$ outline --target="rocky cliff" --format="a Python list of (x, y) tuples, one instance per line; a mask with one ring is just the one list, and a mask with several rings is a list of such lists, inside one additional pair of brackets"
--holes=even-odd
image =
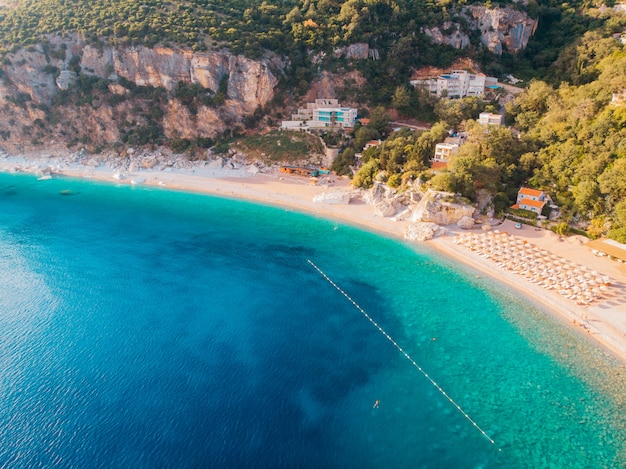
[(473, 227), (475, 208), (452, 193), (435, 191), (430, 189), (423, 193), (419, 185), (410, 188), (405, 192), (400, 193), (377, 181), (372, 188), (361, 192), (361, 198), (366, 204), (375, 206), (375, 216), (392, 217), (394, 221), (405, 220), (410, 222), (405, 231), (404, 235), (406, 239), (424, 241), (445, 232), (444, 226), (456, 224), (461, 220), (468, 220)]
[[(60, 70), (66, 69), (76, 61), (81, 73), (109, 79), (124, 78), (140, 86), (162, 87), (170, 91), (174, 89), (179, 81), (199, 84), (216, 92), (223, 77), (228, 76), (228, 98), (240, 105), (244, 111), (253, 112), (258, 105), (263, 106), (273, 97), (280, 73), (284, 65), (278, 58), (258, 60), (252, 60), (240, 55), (233, 55), (225, 51), (193, 52), (187, 49), (158, 47), (152, 49), (144, 47), (118, 48), (108, 47), (96, 48), (83, 42), (77, 38), (70, 39), (52, 38), (49, 48), (38, 45), (20, 50), (8, 56), (11, 66), (5, 68), (6, 76), (13, 86), (22, 93), (28, 93), (35, 103), (47, 103), (58, 91), (55, 80)], [(50, 47), (55, 48), (56, 54), (50, 54)], [(57, 52), (65, 49), (64, 57)], [(56, 72), (51, 72), (52, 67), (56, 68)]]
[(384, 184), (376, 182), (372, 189), (364, 191), (362, 198), (365, 203), (375, 206), (375, 215), (385, 217), (394, 217), (398, 219), (406, 219), (412, 222), (428, 222), (440, 225), (448, 225), (456, 223), (464, 217), (472, 217), (475, 211), (474, 207), (459, 199), (453, 194), (445, 192), (440, 192), (430, 189), (424, 193), (419, 187), (411, 188), (407, 192), (399, 193)]
[(155, 48), (135, 47), (126, 49), (106, 48), (99, 50), (86, 44), (82, 49), (80, 64), (81, 69), (101, 77), (113, 78), (120, 76), (140, 86), (162, 87), (170, 91), (174, 89), (179, 81), (190, 83), (198, 83), (207, 88), (217, 92), (221, 79), (228, 76), (228, 98), (244, 113), (251, 113), (259, 106), (265, 105), (273, 96), (279, 78), (269, 69), (280, 70), (284, 65), (277, 59), (255, 61), (239, 55), (233, 55), (225, 51), (195, 52), (185, 49), (159, 47)]
[[(134, 116), (137, 104), (133, 104), (128, 90), (114, 83), (122, 79), (134, 85), (165, 89), (166, 102), (162, 104), (162, 119), (158, 122), (166, 137), (212, 137), (224, 131), (269, 102), (274, 96), (274, 91), (285, 65), (277, 56), (254, 60), (224, 51), (194, 52), (188, 49), (162, 47), (150, 48), (142, 47), (120, 48), (105, 46), (97, 48), (84, 42), (77, 36), (67, 38), (53, 37), (47, 42), (18, 50), (6, 57), (0, 72), (0, 107), (5, 110), (0, 117), (0, 137), (4, 146), (27, 146), (35, 140), (46, 144), (64, 139), (65, 128), (50, 117), (49, 108), (65, 104), (62, 114), (77, 135), (93, 142), (110, 143), (120, 139), (120, 120), (137, 121), (137, 125), (148, 124), (141, 116)], [(217, 93), (223, 80), (227, 80), (225, 100), (217, 106), (198, 105), (196, 109), (190, 110), (174, 98), (174, 91), (180, 81), (191, 84), (196, 83)], [(94, 98), (77, 106), (67, 105), (76, 89), (76, 77), (83, 75), (110, 80), (109, 93), (118, 95), (116, 102), (102, 98), (106, 91), (101, 89), (99, 95), (102, 99)], [(78, 71), (79, 75), (67, 71)]]
[(421, 30), (431, 38), (432, 42), (438, 44), (447, 44), (458, 49), (470, 46), (470, 31), (480, 31), (480, 43), (496, 54), (501, 54), (505, 50), (512, 52), (519, 52), (526, 47), (530, 38), (537, 28), (538, 20), (529, 17), (525, 12), (511, 8), (489, 8), (479, 5), (465, 6), (461, 11), (461, 15), (465, 21), (465, 27), (459, 22), (447, 21), (440, 27), (425, 27)]

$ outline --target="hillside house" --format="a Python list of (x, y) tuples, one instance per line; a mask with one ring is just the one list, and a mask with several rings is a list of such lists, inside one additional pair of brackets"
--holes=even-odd
[(547, 203), (553, 206), (552, 201), (549, 195), (542, 191), (524, 187), (523, 187), (518, 191), (517, 202), (510, 208), (528, 210), (537, 214), (540, 215), (544, 207)]
[(455, 143), (447, 143), (445, 142), (436, 144), (434, 156), (432, 160), (434, 162), (448, 162), (452, 156), (454, 156), (458, 151), (459, 145)]
[(306, 130), (320, 128), (353, 128), (356, 121), (357, 115), (357, 109), (353, 108), (341, 107), (336, 99), (316, 99), (315, 103), (307, 103), (306, 108), (299, 108), (296, 114), (292, 114), (292, 121), (282, 121), (281, 128), (293, 130), (300, 129)]
[(468, 96), (481, 96), (485, 94), (486, 89), (490, 89), (497, 88), (498, 79), (493, 77), (488, 77), (481, 73), (476, 74), (472, 74), (464, 70), (452, 70), (451, 72), (434, 77), (428, 77), (418, 78), (410, 81), (411, 85), (424, 89), (438, 97), (446, 96), (450, 98), (462, 98)]
[(379, 146), (383, 143), (382, 142), (379, 138), (378, 140), (371, 140), (366, 143), (363, 149), (364, 150), (366, 150), (370, 148)]
[(504, 124), (504, 116), (500, 114), (495, 114), (487, 112), (479, 113), (479, 117), (478, 124), (485, 126), (500, 126)]

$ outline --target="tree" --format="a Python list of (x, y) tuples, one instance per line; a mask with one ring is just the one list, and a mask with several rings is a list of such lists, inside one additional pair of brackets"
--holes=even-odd
[(375, 130), (368, 126), (363, 126), (355, 131), (355, 137), (353, 142), (353, 146), (357, 151), (361, 151), (364, 147), (368, 141), (375, 139), (380, 137), (380, 134)]
[(464, 121), (471, 119), (477, 120), (480, 113), (486, 110), (488, 106), (485, 102), (477, 97), (466, 97), (458, 99), (441, 99), (435, 106), (434, 112), (438, 117), (440, 121), (444, 121), (455, 130), (459, 128), (460, 124)]
[(411, 98), (410, 93), (405, 86), (401, 86), (396, 88), (394, 95), (392, 99), (392, 106), (402, 113), (406, 115), (410, 112)]
[(598, 184), (594, 181), (581, 181), (574, 189), (575, 204), (578, 210), (579, 211), (584, 214), (591, 212), (600, 194)]
[(555, 227), (554, 229), (555, 233), (561, 236), (566, 236), (571, 232), (571, 228), (569, 224), (565, 222), (559, 222)]
[(389, 116), (384, 108), (379, 106), (373, 109), (370, 115), (370, 122), (366, 127), (376, 131), (379, 136), (386, 136), (388, 133), (390, 119)]
[(616, 204), (614, 208), (614, 212), (615, 218), (617, 223), (623, 227), (626, 227), (626, 200), (622, 200)]
[(626, 244), (626, 227), (621, 227), (623, 228), (618, 228), (609, 230), (607, 234), (608, 237), (620, 243)]
[(337, 156), (331, 165), (331, 169), (340, 175), (352, 175), (351, 165), (352, 167), (355, 163), (355, 153), (354, 148), (348, 147)]
[(372, 159), (361, 167), (353, 179), (352, 183), (355, 187), (368, 188), (372, 187), (374, 179), (380, 170), (379, 161), (376, 159)]
[(626, 158), (617, 159), (614, 164), (602, 173), (598, 179), (599, 186), (602, 193), (610, 197), (614, 200), (622, 200), (626, 199)]
[(438, 191), (455, 192), (456, 186), (456, 179), (454, 175), (450, 172), (442, 172), (434, 175), (429, 181), (431, 188)]
[(514, 116), (515, 120), (520, 129), (527, 130), (536, 125), (541, 117), (548, 109), (549, 99), (556, 94), (554, 89), (546, 83), (538, 80), (532, 80), (527, 89), (506, 106), (506, 112)]

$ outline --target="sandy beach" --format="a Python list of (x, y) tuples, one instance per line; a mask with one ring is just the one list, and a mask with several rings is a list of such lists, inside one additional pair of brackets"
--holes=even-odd
[[(97, 165), (69, 164), (58, 158), (10, 157), (0, 157), (0, 172), (31, 172), (40, 175), (42, 179), (63, 176), (94, 179), (122, 184), (141, 184), (172, 190), (195, 191), (224, 197), (245, 199), (329, 218), (401, 239), (410, 222), (375, 216), (373, 207), (353, 196), (349, 204), (336, 204), (322, 201), (315, 202), (314, 197), (331, 191), (351, 191), (350, 180), (332, 177), (316, 181), (301, 177), (281, 174), (276, 171), (266, 172), (249, 171), (249, 168), (223, 169), (203, 166), (174, 169), (140, 169), (123, 173), (104, 164)], [(497, 227), (498, 231), (508, 233), (510, 240), (522, 245), (535, 246), (543, 251), (544, 257), (551, 256), (551, 260), (570, 261), (609, 282), (587, 305), (567, 297), (550, 287), (542, 286), (536, 277), (528, 277), (499, 266), (497, 262), (459, 243), (460, 235), (469, 233), (454, 226), (449, 226), (447, 233), (427, 242), (433, 249), (457, 262), (461, 262), (477, 270), (479, 275), (487, 275), (505, 283), (540, 306), (547, 312), (562, 320), (563, 324), (576, 330), (626, 364), (626, 278), (624, 266), (606, 257), (598, 257), (585, 244), (586, 240), (578, 236), (562, 239), (551, 231), (539, 230), (526, 226), (517, 230), (513, 223), (507, 221)], [(471, 230), (477, 237), (484, 234), (479, 230)], [(47, 168), (53, 168), (52, 175), (48, 175)]]

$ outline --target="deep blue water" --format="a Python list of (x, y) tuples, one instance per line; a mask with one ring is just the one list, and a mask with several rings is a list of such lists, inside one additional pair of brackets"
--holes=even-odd
[[(395, 467), (550, 467), (561, 468), (626, 467), (626, 379), (624, 369), (580, 336), (500, 286), (436, 256), (425, 247), (410, 246), (347, 226), (279, 209), (200, 195), (62, 179), (38, 181), (30, 175), (0, 175), (0, 467), (336, 467), (340, 468)], [(496, 442), (492, 445), (349, 302), (306, 262), (311, 259), (385, 329)]]

